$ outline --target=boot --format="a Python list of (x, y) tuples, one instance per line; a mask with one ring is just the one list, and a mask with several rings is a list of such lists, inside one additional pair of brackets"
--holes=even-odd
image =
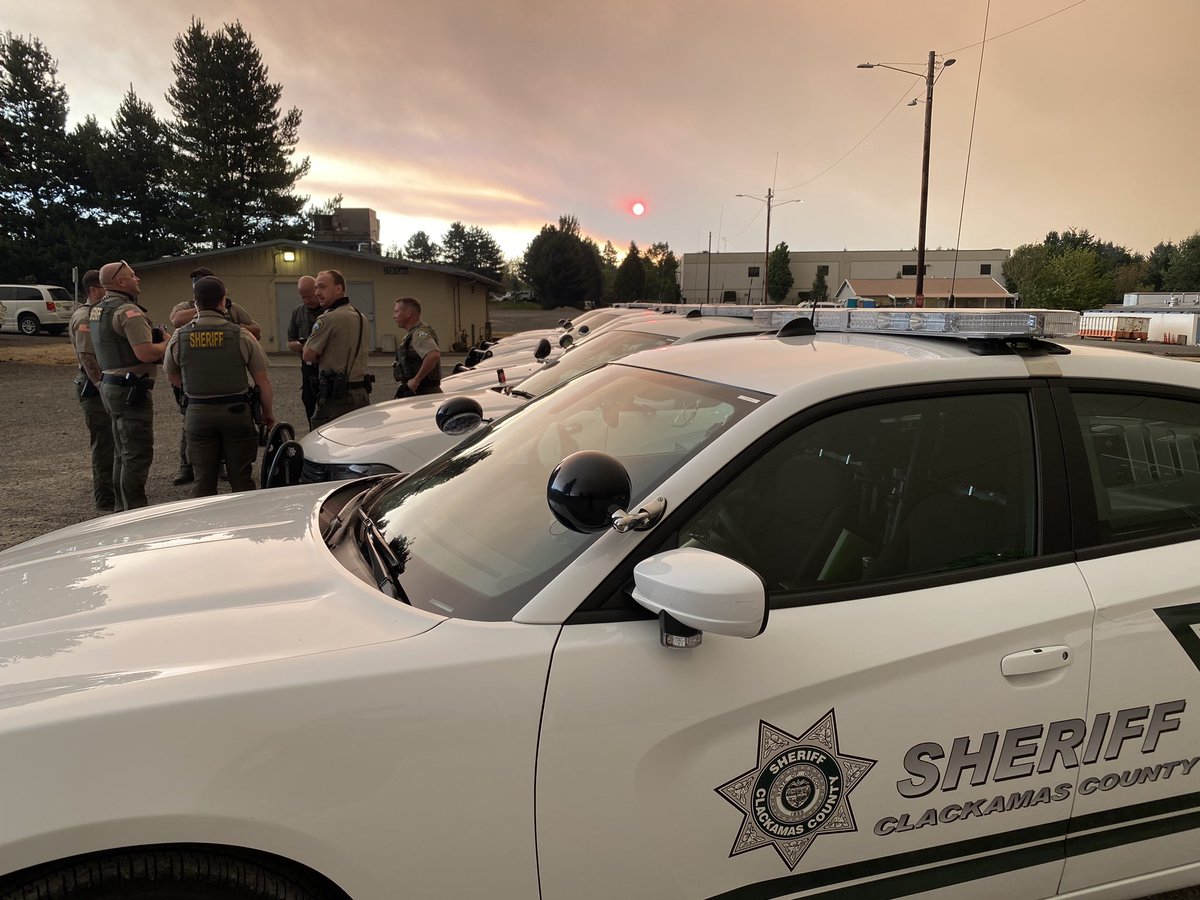
[(177, 486), (192, 483), (194, 480), (194, 472), (192, 466), (181, 466), (177, 475), (173, 480), (172, 484)]

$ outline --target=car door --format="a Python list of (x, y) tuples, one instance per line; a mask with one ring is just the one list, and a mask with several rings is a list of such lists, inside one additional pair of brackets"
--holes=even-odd
[(1081, 569), (1097, 608), (1092, 680), (1086, 720), (1092, 734), (1080, 776), (1063, 885), (1065, 891), (1200, 863), (1200, 712), (1195, 703), (1200, 680), (1200, 577), (1196, 566), (1200, 521), (1200, 397), (1193, 391), (1082, 381), (1056, 391), (1070, 458)]
[[(610, 582), (617, 588), (580, 611), (564, 628), (553, 655), (539, 742), (536, 806), (542, 897), (712, 897), (847, 896), (1037, 897), (1054, 895), (1062, 870), (1064, 836), (1076, 785), (1076, 724), (1086, 706), (1092, 606), (1054, 509), (1065, 509), (1064, 480), (1045, 389), (1010, 383), (949, 390), (893, 391), (831, 404), (802, 415), (725, 466), (692, 498), (667, 497), (676, 507)], [(659, 623), (639, 615), (627, 600), (633, 564), (650, 552), (695, 545), (740, 560), (761, 574), (772, 606), (764, 633), (750, 640), (707, 634), (699, 647), (680, 651), (659, 646)]]

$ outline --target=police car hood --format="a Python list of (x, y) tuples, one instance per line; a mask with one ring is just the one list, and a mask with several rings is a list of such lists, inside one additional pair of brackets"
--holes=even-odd
[[(463, 438), (444, 435), (436, 428), (435, 411), (447, 398), (442, 395), (428, 395), (375, 404), (343, 415), (303, 438), (301, 442), (306, 458), (323, 463), (387, 463), (399, 471), (412, 471), (458, 443)], [(522, 405), (524, 400), (486, 387), (468, 393), (483, 406), (485, 419), (500, 416)]]
[(316, 513), (329, 485), (313, 485), (175, 503), (104, 517), (51, 533), (0, 553), (0, 709), (73, 692), (136, 680), (180, 676), (409, 638), (428, 630), (443, 620), (390, 599), (350, 573), (332, 557), (317, 531)]

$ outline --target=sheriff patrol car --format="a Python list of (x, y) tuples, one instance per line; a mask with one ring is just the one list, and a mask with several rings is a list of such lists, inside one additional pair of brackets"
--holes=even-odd
[[(481, 404), (480, 415), (499, 416), (515, 409), (592, 368), (636, 352), (675, 343), (707, 341), (762, 333), (769, 325), (746, 318), (706, 315), (696, 306), (678, 314), (658, 314), (640, 310), (608, 324), (571, 347), (569, 352), (511, 381), (498, 382), (496, 372), (487, 370), (452, 376), (442, 383), (451, 392), (469, 395)], [(434, 413), (446, 399), (443, 395), (425, 395), (376, 404), (337, 418), (301, 439), (303, 481), (322, 481), (414, 470), (455, 445), (462, 434), (445, 434), (438, 429)], [(721, 356), (724, 347), (710, 347), (710, 352)]]
[(1200, 513), (1200, 366), (1053, 340), (1073, 317), (1033, 311), (816, 311), (817, 333), (800, 319), (717, 357), (702, 343), (650, 350), (589, 372), (494, 422), (415, 473), (198, 500), (126, 513), (58, 531), (0, 555), (0, 898), (39, 897), (572, 898), (823, 897), (1132, 898), (1200, 881), (1200, 578), (1195, 561)]

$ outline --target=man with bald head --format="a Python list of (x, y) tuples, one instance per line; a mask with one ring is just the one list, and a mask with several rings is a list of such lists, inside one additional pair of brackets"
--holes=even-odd
[(99, 280), (105, 291), (103, 298), (89, 312), (89, 327), (97, 363), (101, 371), (100, 393), (103, 404), (112, 421), (114, 445), (114, 491), (119, 494), (120, 507), (127, 510), (148, 506), (145, 486), (153, 458), (153, 391), (155, 375), (166, 348), (166, 336), (153, 326), (144, 309), (137, 302), (140, 291), (140, 279), (124, 260), (106, 264), (100, 269)]
[(313, 276), (305, 275), (297, 281), (297, 292), (302, 302), (293, 311), (287, 330), (288, 349), (301, 355), (301, 388), (302, 400), (310, 427), (317, 402), (318, 380), (318, 367), (315, 362), (310, 362), (303, 359), (303, 349), (322, 310), (316, 294), (316, 281)]

